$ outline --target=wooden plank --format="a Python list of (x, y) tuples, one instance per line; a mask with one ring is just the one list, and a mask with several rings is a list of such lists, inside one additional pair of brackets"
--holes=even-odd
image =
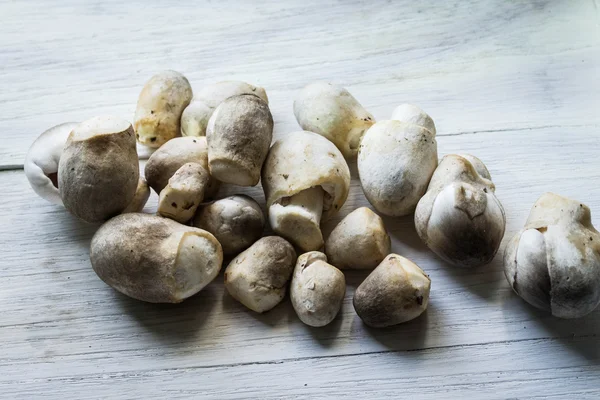
[(20, 166), (33, 139), (48, 127), (70, 120), (83, 120), (94, 115), (112, 113), (131, 120), (142, 84), (154, 73), (162, 69), (176, 69), (186, 74), (195, 88), (224, 79), (243, 79), (266, 87), (276, 122), (276, 136), (299, 129), (291, 112), (294, 95), (304, 85), (319, 78), (346, 85), (377, 118), (386, 119), (397, 104), (408, 101), (422, 105), (435, 119), (440, 135), (476, 131), (497, 131), (548, 126), (584, 126), (600, 124), (597, 66), (600, 62), (598, 13), (593, 1), (563, 2), (549, 1), (511, 2), (476, 1), (438, 2), (434, 5), (416, 4), (411, 1), (330, 3), (313, 0), (293, 2), (264, 1), (259, 4), (232, 1), (181, 4), (141, 1), (79, 1), (41, 2), (1, 2), (0, 53), (0, 102), (3, 139), (0, 145), (0, 166)]
[[(557, 338), (590, 338), (600, 332), (600, 310), (575, 321), (559, 320), (533, 309), (513, 294), (503, 276), (501, 253), (489, 266), (472, 271), (461, 271), (446, 267), (423, 246), (416, 236), (411, 218), (384, 219), (393, 239), (393, 250), (415, 261), (432, 277), (431, 307), (424, 316), (412, 322), (384, 330), (367, 329), (353, 311), (351, 300), (354, 289), (367, 273), (347, 273), (349, 286), (340, 317), (332, 325), (322, 329), (307, 328), (295, 317), (288, 300), (268, 313), (260, 316), (249, 311), (225, 294), (221, 277), (198, 295), (179, 305), (154, 305), (138, 302), (118, 294), (98, 279), (90, 268), (88, 254), (89, 241), (97, 226), (80, 223), (60, 208), (35, 197), (21, 171), (0, 172), (0, 184), (6, 196), (5, 206), (0, 212), (0, 242), (4, 243), (5, 253), (0, 260), (0, 277), (4, 285), (0, 295), (0, 383), (10, 386), (22, 379), (56, 388), (55, 379), (86, 380), (88, 376), (122, 374), (126, 376), (160, 371), (168, 376), (171, 369), (204, 368), (233, 364), (277, 363), (289, 360), (460, 346)], [(600, 174), (596, 158), (600, 151), (600, 137), (591, 134), (587, 128), (544, 128), (536, 129), (439, 137), (440, 155), (457, 152), (476, 154), (488, 165), (507, 215), (507, 232), (504, 243), (522, 226), (532, 204), (541, 193), (551, 190), (578, 199), (592, 207), (595, 225), (600, 225)], [(357, 207), (367, 205), (352, 167), (354, 176), (350, 195), (339, 216), (324, 224), (324, 232), (329, 232), (342, 217)], [(260, 187), (247, 189), (225, 187), (222, 193), (247, 192), (264, 203)], [(580, 350), (597, 358), (598, 343), (591, 339)], [(430, 363), (414, 361), (410, 370), (427, 371)], [(152, 212), (156, 203), (155, 194), (146, 211)], [(355, 381), (361, 377), (350, 374), (347, 381)], [(485, 371), (495, 371), (491, 363)], [(514, 352), (527, 350), (516, 346)]]

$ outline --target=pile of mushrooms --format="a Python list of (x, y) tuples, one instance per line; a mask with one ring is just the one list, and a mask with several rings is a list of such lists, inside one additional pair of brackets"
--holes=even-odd
[[(338, 316), (346, 293), (346, 270), (371, 271), (353, 293), (353, 305), (358, 316), (370, 327), (385, 327), (415, 319), (428, 308), (431, 280), (414, 262), (394, 253), (381, 215), (395, 218), (413, 213), (417, 235), (444, 263), (461, 268), (475, 268), (490, 263), (498, 251), (505, 232), (506, 217), (484, 162), (471, 155), (447, 155), (438, 163), (435, 121), (424, 111), (411, 104), (399, 105), (388, 120), (377, 121), (345, 88), (325, 82), (313, 82), (300, 91), (292, 107), (301, 130), (273, 138), (274, 123), (265, 89), (241, 81), (225, 81), (204, 88), (194, 95), (189, 81), (177, 71), (164, 71), (150, 78), (139, 95), (133, 124), (117, 116), (96, 116), (80, 123), (65, 123), (47, 130), (32, 144), (25, 162), (25, 173), (34, 191), (43, 198), (64, 208), (85, 222), (102, 223), (90, 243), (90, 261), (95, 272), (107, 284), (127, 296), (147, 302), (176, 303), (194, 295), (217, 278), (225, 260), (224, 285), (230, 296), (254, 312), (264, 313), (280, 304), (289, 292), (292, 306), (302, 323), (314, 327), (326, 326)], [(561, 318), (582, 317), (600, 304), (600, 234), (592, 227), (589, 207), (554, 194), (545, 194), (536, 202), (524, 229), (507, 245), (504, 260), (507, 280), (516, 293), (528, 302)], [(351, 177), (348, 161), (357, 162), (360, 184), (373, 209), (366, 207), (351, 210), (325, 238), (321, 225), (340, 211), (349, 196)], [(256, 186), (260, 181), (266, 199), (266, 216), (260, 203), (245, 194), (219, 196), (221, 185)], [(158, 196), (156, 213), (143, 211), (152, 189)], [(149, 158), (140, 173), (141, 156)]]

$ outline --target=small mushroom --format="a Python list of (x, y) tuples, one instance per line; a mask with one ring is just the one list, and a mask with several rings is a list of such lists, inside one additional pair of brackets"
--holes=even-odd
[[(192, 162), (201, 164), (208, 172), (208, 149), (205, 137), (184, 137), (170, 140), (152, 154), (145, 166), (145, 177), (149, 185), (156, 193), (160, 193), (165, 187), (170, 179), (180, 167), (181, 168), (184, 164)], [(205, 193), (205, 199), (213, 198), (216, 194), (219, 188), (219, 182), (211, 177), (207, 185)]]
[(434, 122), (430, 116), (417, 106), (410, 104), (402, 104), (395, 108), (392, 114), (391, 120), (394, 120), (414, 125), (420, 126), (432, 133), (434, 136), (436, 133), (436, 128)]
[(320, 252), (314, 251), (299, 256), (295, 267), (290, 288), (290, 296), (294, 310), (302, 322), (312, 327), (322, 327), (332, 322), (337, 315), (342, 305), (346, 290), (344, 274), (339, 269), (328, 263), (326, 255)]
[(381, 217), (366, 207), (361, 207), (348, 214), (334, 229), (329, 236), (325, 244), (325, 252), (330, 262), (341, 269), (374, 269), (390, 253), (391, 241)]
[(138, 141), (143, 145), (153, 148), (157, 148), (179, 135), (181, 115), (192, 99), (192, 89), (186, 77), (176, 71), (168, 70), (154, 75), (144, 86), (139, 96), (134, 118), (134, 127)]
[(172, 220), (149, 214), (128, 213), (117, 216), (101, 226), (92, 239), (90, 249), (90, 258), (93, 269), (102, 280), (116, 290), (132, 298), (153, 303), (177, 303), (199, 292), (217, 276), (222, 266), (223, 258), (221, 246), (214, 236), (203, 230), (183, 225)]
[(476, 157), (469, 155), (447, 155), (441, 161), (432, 178), (427, 192), (418, 203), (415, 213), (415, 227), (420, 238), (429, 248), (441, 258), (454, 266), (469, 268), (484, 265), (490, 263), (497, 252), (504, 234), (506, 220), (503, 207), (495, 195), (495, 186), (485, 165)]
[(225, 287), (231, 296), (248, 308), (256, 312), (261, 313), (270, 310), (282, 301), (285, 296), (287, 285), (292, 273), (296, 259), (296, 254), (291, 244), (281, 237), (269, 236), (259, 240), (232, 260), (225, 270)]
[(356, 312), (366, 325), (377, 328), (390, 326), (409, 321), (421, 315), (427, 309), (431, 282), (429, 278), (418, 266), (408, 259), (392, 253), (385, 258), (380, 265), (375, 268), (356, 290), (353, 299), (353, 304)]
[(65, 144), (70, 133), (79, 123), (73, 122), (68, 122), (53, 127), (42, 133), (33, 143), (29, 149), (24, 164), (24, 172), (32, 188), (37, 195), (50, 202), (59, 205), (63, 205), (58, 188), (58, 166)]
[(150, 189), (145, 179), (140, 176), (138, 181), (138, 185), (133, 199), (131, 202), (123, 212), (123, 213), (136, 212), (141, 212), (146, 204), (149, 198), (150, 194)]
[(593, 311), (600, 303), (600, 235), (591, 222), (591, 213), (589, 207), (577, 201), (551, 193), (545, 193), (535, 203), (523, 229), (516, 234), (506, 247), (504, 259), (505, 275), (510, 285), (517, 294), (531, 305), (549, 312), (556, 317), (565, 318), (580, 318)]
[(233, 195), (202, 206), (198, 211), (194, 219), (193, 225), (212, 233), (219, 241), (222, 245), (223, 249), (225, 255), (236, 255), (247, 248), (261, 237), (264, 229), (265, 219), (262, 210), (256, 201), (250, 197), (245, 195)]
[(74, 128), (67, 139), (60, 161), (58, 171), (58, 186), (61, 198), (66, 209), (79, 218), (88, 222), (99, 222), (112, 217), (124, 211), (133, 200), (137, 189), (139, 177), (139, 168), (133, 129), (129, 122), (116, 117), (105, 116), (93, 118), (83, 122)]
[(424, 121), (423, 112), (419, 110), (419, 114), (412, 118), (408, 115), (403, 116), (406, 122), (394, 120), (381, 121), (373, 125), (365, 134), (360, 145), (357, 163), (360, 181), (366, 197), (378, 212), (390, 216), (403, 216), (412, 213), (421, 197), (425, 194), (427, 186), (438, 163), (437, 154), (437, 143), (435, 139), (435, 131), (430, 131), (431, 125), (422, 126), (414, 123)]
[(256, 186), (260, 179), (261, 168), (268, 152), (272, 140), (273, 124), (273, 119), (267, 103), (255, 95), (239, 95), (227, 99), (218, 106), (210, 118), (206, 133), (208, 145), (208, 162), (211, 175), (223, 182), (244, 186)]
[(313, 132), (299, 131), (276, 141), (271, 148), (262, 170), (262, 182), (267, 204), (270, 225), (275, 232), (289, 240), (305, 252), (319, 249), (323, 244), (323, 238), (320, 227), (321, 220), (325, 220), (338, 211), (347, 199), (350, 182), (350, 174), (348, 166), (340, 151), (330, 141)]
[(170, 179), (166, 187), (160, 192), (158, 206), (158, 214), (164, 217), (170, 218), (180, 223), (184, 223), (190, 220), (194, 215), (199, 205), (203, 201), (206, 186), (209, 179), (209, 173), (200, 163), (187, 163), (180, 167)]
[(302, 129), (320, 134), (333, 142), (346, 158), (355, 157), (363, 134), (369, 127), (375, 123), (375, 119), (347, 90), (340, 86), (325, 82), (314, 82), (303, 88), (295, 100), (293, 105), (295, 117)]
[(204, 88), (198, 93), (196, 93), (191, 103), (185, 109), (181, 117), (181, 132), (182, 136), (205, 136), (209, 119), (219, 104), (228, 98), (238, 95), (247, 94), (253, 94), (259, 97), (268, 104), (268, 99), (264, 89), (241, 81), (222, 81)]

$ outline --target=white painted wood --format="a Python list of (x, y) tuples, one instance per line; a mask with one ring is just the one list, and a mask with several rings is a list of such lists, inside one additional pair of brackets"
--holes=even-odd
[(129, 1), (0, 1), (2, 24), (0, 28), (0, 121), (5, 139), (0, 145), (0, 165), (20, 165), (32, 140), (48, 127), (67, 121), (77, 121), (108, 112), (131, 120), (138, 95), (145, 81), (162, 69), (177, 69), (187, 76), (196, 90), (207, 84), (226, 79), (248, 80), (267, 89), (276, 123), (276, 135), (298, 129), (292, 113), (292, 101), (297, 90), (314, 79), (326, 79), (346, 86), (378, 119), (388, 118), (395, 106), (403, 102), (415, 102), (433, 115), (440, 135), (458, 132), (599, 124), (600, 81), (597, 74), (600, 57), (598, 13), (593, 1), (532, 1), (514, 2), (469, 0), (457, 2), (357, 1), (328, 4), (320, 0), (244, 2), (232, 0), (207, 3), (180, 3), (137, 0)]
[[(598, 7), (593, 1), (464, 2), (346, 2), (324, 5), (320, 1), (175, 3), (148, 1), (35, 2), (0, 2), (0, 122), (0, 185), (4, 206), (0, 211), (0, 238), (4, 251), (0, 265), (0, 398), (208, 398), (381, 398), (393, 396), (416, 398), (600, 398), (600, 310), (576, 321), (559, 320), (530, 307), (512, 293), (504, 277), (501, 258), (504, 245), (523, 224), (534, 200), (547, 190), (581, 200), (592, 208), (593, 220), (600, 227), (600, 142), (599, 89), (600, 35)], [(223, 79), (243, 79), (267, 88), (278, 136), (298, 129), (291, 110), (294, 93), (311, 80), (328, 79), (344, 85), (379, 119), (387, 118), (398, 103), (409, 101), (423, 106), (437, 121), (439, 154), (472, 153), (487, 164), (507, 214), (507, 231), (500, 253), (490, 265), (471, 272), (448, 268), (418, 241), (411, 218), (384, 218), (393, 240), (393, 250), (418, 263), (432, 278), (431, 304), (426, 314), (413, 322), (382, 330), (367, 329), (352, 310), (352, 293), (367, 273), (348, 272), (348, 289), (340, 317), (323, 329), (305, 327), (296, 317), (288, 300), (263, 316), (248, 311), (225, 294), (221, 276), (203, 292), (179, 305), (154, 305), (137, 302), (113, 291), (96, 277), (89, 264), (88, 245), (97, 225), (82, 224), (61, 209), (36, 197), (21, 171), (1, 171), (18, 167), (35, 136), (51, 125), (107, 112), (131, 118), (141, 86), (156, 71), (169, 67), (187, 74), (195, 88)], [(353, 181), (350, 195), (340, 214), (324, 225), (325, 235), (354, 208), (367, 205), (352, 164)], [(242, 189), (226, 186), (220, 194), (248, 193), (265, 205), (261, 187)], [(155, 193), (145, 211), (155, 211)]]

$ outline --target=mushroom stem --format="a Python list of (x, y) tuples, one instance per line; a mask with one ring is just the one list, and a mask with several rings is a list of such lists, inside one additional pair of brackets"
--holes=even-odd
[(319, 185), (302, 191), (292, 196), (283, 198), (278, 200), (271, 205), (269, 209), (269, 221), (274, 232), (289, 240), (296, 246), (306, 252), (319, 249), (323, 244), (323, 237), (320, 228), (320, 222), (323, 210), (324, 191)]

